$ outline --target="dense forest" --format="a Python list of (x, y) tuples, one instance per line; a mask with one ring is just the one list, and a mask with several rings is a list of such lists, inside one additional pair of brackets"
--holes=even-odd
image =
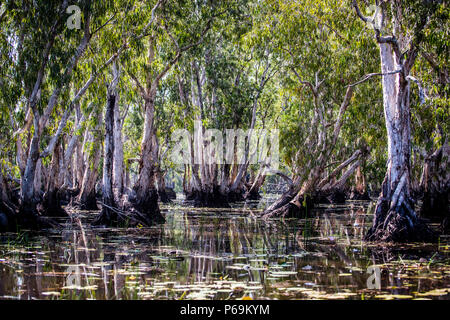
[[(338, 204), (350, 200), (375, 200), (373, 225), (365, 236), (367, 241), (434, 241), (449, 228), (450, 149), (449, 44), (449, 8), (446, 1), (267, 0), (204, 1), (72, 0), (48, 1), (2, 0), (0, 8), (0, 231), (58, 228), (57, 217), (68, 217), (68, 207), (99, 212), (91, 224), (99, 226), (148, 226), (163, 223), (165, 218), (159, 206), (173, 200), (177, 192), (184, 194), (186, 202), (198, 207), (226, 208), (236, 201), (259, 200), (269, 180), (283, 187), (278, 199), (254, 217), (255, 219), (300, 218), (319, 204)], [(227, 146), (215, 148), (211, 132), (222, 133)], [(265, 145), (266, 156), (255, 155), (255, 146)], [(437, 221), (440, 228), (432, 228), (429, 224)]]

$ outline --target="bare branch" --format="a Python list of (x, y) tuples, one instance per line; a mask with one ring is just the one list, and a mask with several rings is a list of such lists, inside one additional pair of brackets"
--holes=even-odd
[(352, 84), (348, 85), (348, 87), (354, 87), (366, 81), (375, 76), (384, 76), (396, 74), (402, 72), (402, 69), (401, 69), (386, 73), (371, 73), (366, 75), (360, 80)]
[(353, 0), (353, 7), (354, 7), (357, 14), (359, 18), (363, 21), (367, 23), (367, 22), (372, 21), (369, 18), (364, 16), (360, 10), (360, 9), (358, 5), (356, 0)]
[(91, 33), (91, 36), (95, 35), (95, 34), (107, 25), (109, 24), (116, 15), (116, 13), (114, 13), (114, 15), (110, 18), (102, 25), (95, 30)]
[(147, 93), (144, 88), (140, 82), (134, 74), (134, 73), (129, 70), (126, 70), (127, 74), (132, 78), (135, 83), (141, 94), (144, 99), (147, 97)]
[(319, 190), (323, 187), (333, 178), (338, 174), (345, 168), (353, 162), (357, 160), (360, 156), (362, 154), (361, 150), (356, 150), (351, 157), (346, 160), (337, 167), (326, 177), (322, 179), (319, 183), (317, 187)]

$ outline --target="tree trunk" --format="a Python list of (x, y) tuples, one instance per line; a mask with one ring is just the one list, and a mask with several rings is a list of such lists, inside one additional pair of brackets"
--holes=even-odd
[(37, 215), (36, 205), (35, 188), (35, 174), (37, 163), (39, 159), (39, 134), (38, 130), (39, 126), (39, 122), (36, 115), (34, 115), (34, 130), (29, 149), (24, 175), (22, 176), (20, 198), (21, 198), (20, 215), (26, 220), (33, 220), (33, 216)]
[(248, 191), (243, 197), (247, 200), (259, 200), (261, 197), (259, 193), (260, 188), (261, 188), (265, 181), (266, 175), (264, 172), (264, 168), (258, 174), (256, 178)]
[(97, 181), (98, 175), (98, 167), (100, 162), (101, 154), (101, 139), (99, 131), (101, 130), (102, 121), (101, 120), (101, 114), (99, 111), (98, 118), (98, 122), (93, 134), (91, 134), (91, 140), (93, 144), (93, 148), (92, 153), (87, 155), (87, 161), (84, 172), (82, 182), (80, 193), (77, 199), (78, 205), (82, 210), (98, 210), (95, 186)]
[(166, 191), (165, 180), (165, 176), (160, 169), (159, 166), (158, 167), (155, 172), (157, 180), (158, 192), (159, 200), (164, 203), (169, 203), (170, 201), (169, 197)]
[(5, 178), (3, 175), (3, 169), (0, 163), (0, 232), (15, 231), (16, 223), (16, 210), (15, 206), (11, 203), (9, 194), (10, 194), (9, 188)]
[(388, 74), (396, 70), (396, 56), (390, 43), (380, 43), (380, 49), (382, 73), (385, 74), (382, 79), (384, 110), (388, 140), (388, 167), (376, 207), (373, 225), (366, 235), (366, 239), (372, 241), (392, 241), (397, 242), (430, 240), (431, 232), (423, 222), (419, 220), (415, 212), (414, 203), (410, 191), (410, 117), (409, 94), (409, 85), (403, 73)]
[(123, 141), (122, 132), (123, 122), (120, 115), (119, 101), (119, 97), (117, 92), (116, 105), (114, 111), (114, 146), (113, 169), (113, 190), (115, 198), (116, 203), (120, 203), (121, 197), (123, 193), (124, 189), (124, 162), (123, 145)]
[(351, 200), (367, 200), (367, 201), (371, 200), (371, 199), (368, 193), (367, 188), (365, 177), (362, 171), (362, 167), (358, 166), (356, 170), (355, 177), (355, 187), (353, 188), (352, 189), (350, 197)]
[(145, 217), (148, 225), (154, 222), (161, 223), (165, 221), (163, 216), (161, 215), (158, 204), (158, 193), (155, 186), (155, 162), (153, 150), (154, 118), (154, 95), (151, 96), (145, 98), (145, 112), (144, 133), (141, 146), (141, 154), (139, 164), (139, 173), (138, 178), (133, 188), (135, 193), (135, 197), (132, 202), (135, 209)]
[(46, 192), (44, 196), (43, 206), (45, 215), (56, 217), (63, 217), (68, 215), (61, 206), (60, 200), (58, 178), (60, 171), (61, 149), (61, 145), (59, 144), (55, 147), (50, 166), (50, 172), (48, 178)]
[(102, 189), (102, 210), (99, 216), (95, 219), (94, 224), (108, 225), (117, 226), (118, 221), (118, 217), (116, 209), (114, 209), (115, 205), (113, 190), (113, 185), (112, 181), (114, 148), (114, 111), (117, 106), (116, 94), (110, 92), (110, 87), (108, 90), (107, 105), (105, 115), (105, 132), (104, 149), (103, 166)]

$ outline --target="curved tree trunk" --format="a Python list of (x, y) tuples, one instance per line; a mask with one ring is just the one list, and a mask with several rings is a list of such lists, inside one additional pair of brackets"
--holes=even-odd
[(243, 197), (247, 200), (259, 200), (261, 197), (259, 193), (260, 189), (264, 183), (265, 181), (266, 176), (264, 172), (264, 169), (261, 169), (256, 178), (247, 192)]

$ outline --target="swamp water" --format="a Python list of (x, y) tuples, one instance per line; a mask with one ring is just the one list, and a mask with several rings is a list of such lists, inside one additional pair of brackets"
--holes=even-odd
[(118, 229), (91, 228), (89, 222), (97, 214), (92, 212), (75, 212), (82, 222), (74, 223), (67, 219), (61, 221), (65, 228), (42, 234), (21, 233), (0, 235), (0, 299), (359, 299), (450, 299), (449, 241), (444, 236), (438, 244), (411, 244), (388, 247), (364, 243), (361, 239), (373, 219), (365, 213), (369, 202), (350, 202), (342, 206), (323, 206), (313, 211), (304, 219), (275, 220), (267, 222), (252, 218), (252, 213), (274, 200), (277, 196), (268, 196), (260, 203), (236, 204), (232, 209), (202, 209), (186, 207), (178, 200), (162, 209), (166, 217), (166, 224), (151, 228)]

